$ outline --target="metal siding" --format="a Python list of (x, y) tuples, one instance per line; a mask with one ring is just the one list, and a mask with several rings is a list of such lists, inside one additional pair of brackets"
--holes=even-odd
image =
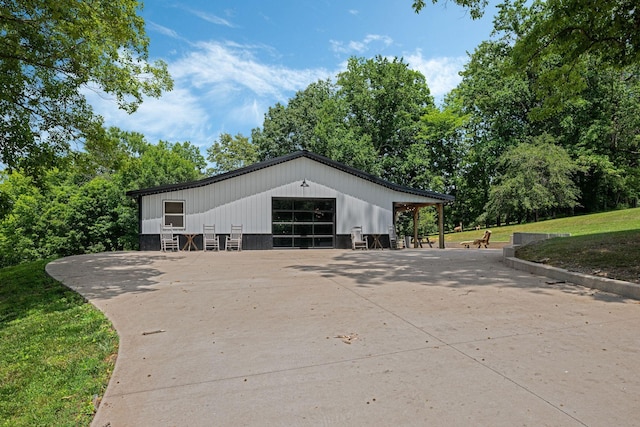
[[(142, 234), (159, 234), (162, 215), (162, 200), (186, 200), (187, 228), (184, 232), (201, 233), (202, 223), (215, 224), (219, 233), (229, 233), (231, 224), (243, 224), (245, 233), (256, 234), (271, 234), (271, 198), (279, 197), (336, 198), (336, 234), (348, 234), (353, 225), (362, 225), (366, 233), (386, 234), (393, 219), (393, 202), (442, 202), (425, 197), (398, 192), (333, 168), (307, 158), (302, 157), (277, 165), (206, 186), (159, 194), (142, 196)], [(309, 187), (300, 187), (303, 179), (307, 181)]]

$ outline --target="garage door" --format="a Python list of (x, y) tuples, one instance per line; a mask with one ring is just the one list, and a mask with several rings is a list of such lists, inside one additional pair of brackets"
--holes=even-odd
[(280, 198), (272, 198), (272, 224), (273, 248), (333, 248), (335, 236), (335, 199)]

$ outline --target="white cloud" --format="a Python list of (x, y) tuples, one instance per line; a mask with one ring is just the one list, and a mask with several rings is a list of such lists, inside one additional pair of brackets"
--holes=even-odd
[(432, 95), (438, 100), (442, 100), (444, 96), (457, 86), (462, 79), (458, 72), (463, 70), (464, 66), (468, 59), (467, 57), (450, 57), (424, 58), (421, 50), (418, 49), (413, 53), (404, 56), (404, 58), (411, 68), (421, 72), (425, 76)]
[[(338, 71), (345, 69), (346, 63), (336, 64), (336, 71), (317, 68), (295, 69), (276, 63), (266, 63), (261, 56), (273, 62), (274, 56), (271, 47), (267, 46), (210, 41), (190, 45), (191, 49), (185, 56), (167, 63), (174, 82), (174, 91), (163, 94), (160, 99), (146, 98), (136, 113), (129, 115), (117, 109), (115, 101), (87, 91), (87, 97), (97, 112), (105, 118), (106, 125), (143, 133), (151, 143), (161, 139), (173, 142), (187, 140), (202, 148), (210, 146), (222, 130), (234, 135), (240, 133), (249, 136), (252, 128), (260, 126), (269, 107), (278, 102), (286, 103), (296, 91), (304, 89), (312, 82), (335, 77)], [(463, 69), (466, 57), (425, 58), (419, 49), (403, 57), (411, 68), (423, 73), (434, 97), (439, 100), (460, 82), (458, 72)], [(366, 46), (375, 43), (393, 43), (388, 37), (371, 35), (361, 41)]]
[(131, 116), (118, 109), (114, 100), (88, 91), (87, 96), (96, 111), (104, 117), (106, 125), (143, 133), (151, 143), (161, 139), (173, 142), (187, 140), (202, 148), (210, 146), (221, 130), (232, 134), (241, 133), (248, 137), (251, 129), (262, 124), (265, 112), (277, 102), (287, 102), (296, 91), (304, 89), (312, 82), (335, 75), (325, 69), (293, 69), (280, 65), (273, 65), (262, 62), (256, 55), (270, 51), (268, 47), (215, 42), (202, 42), (191, 46), (192, 50), (185, 56), (167, 64), (174, 81), (174, 90), (164, 94), (160, 99), (146, 98), (137, 111)]
[(196, 96), (186, 88), (176, 87), (173, 91), (164, 93), (161, 98), (153, 98), (145, 97), (143, 102), (135, 113), (129, 114), (117, 108), (116, 102), (111, 98), (91, 93), (87, 96), (97, 113), (103, 115), (106, 126), (115, 126), (124, 130), (140, 132), (144, 134), (148, 141), (154, 143), (161, 139), (173, 142), (189, 140), (197, 145), (201, 145), (208, 139), (209, 115)]
[(337, 53), (346, 54), (352, 54), (354, 53), (361, 54), (369, 50), (372, 45), (377, 49), (381, 47), (387, 47), (393, 44), (393, 39), (387, 36), (370, 34), (360, 41), (353, 41), (346, 42), (334, 40), (329, 41), (332, 50)]
[[(249, 100), (231, 109), (227, 115), (229, 123), (238, 123), (244, 125), (248, 125), (254, 128), (262, 125), (265, 113), (271, 105), (262, 104), (256, 99)], [(245, 136), (249, 136), (247, 133)]]
[(177, 32), (171, 29), (158, 24), (151, 21), (147, 21), (147, 25), (149, 29), (149, 30), (157, 32), (169, 37), (176, 39), (182, 39), (178, 34)]
[(331, 73), (322, 69), (290, 69), (283, 66), (266, 64), (257, 59), (254, 54), (255, 46), (240, 46), (236, 44), (225, 44), (217, 42), (202, 42), (197, 45), (197, 49), (182, 59), (170, 65), (170, 71), (176, 80), (184, 79), (188, 81), (190, 85), (202, 89), (220, 96), (228, 96), (240, 90), (247, 90), (260, 97), (269, 97), (281, 101), (286, 101), (290, 96), (292, 91), (296, 91), (302, 89), (311, 82), (328, 77)]
[(390, 46), (393, 42), (393, 41), (390, 37), (381, 35), (367, 35), (364, 40), (364, 44), (369, 44), (374, 42), (379, 41), (385, 46)]
[(235, 28), (235, 25), (225, 19), (218, 16), (203, 11), (187, 8), (185, 10), (206, 21), (218, 25), (225, 26), (231, 28)]

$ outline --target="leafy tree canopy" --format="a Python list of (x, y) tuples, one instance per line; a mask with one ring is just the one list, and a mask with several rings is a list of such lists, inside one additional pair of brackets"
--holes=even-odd
[[(532, 3), (525, 0), (505, 0), (501, 5), (496, 30), (509, 30), (518, 37), (515, 44), (515, 51), (518, 64), (523, 66), (532, 62), (537, 65), (550, 53), (562, 55), (564, 63), (574, 64), (587, 54), (595, 55), (607, 63), (621, 67), (636, 63), (640, 60), (640, 10), (636, 0), (601, 0), (594, 2), (579, 0), (536, 0)], [(519, 25), (502, 18), (506, 16), (516, 16), (523, 13), (529, 16), (529, 20), (519, 19)]]
[(325, 102), (335, 97), (336, 86), (328, 80), (324, 80), (312, 83), (305, 89), (297, 92), (289, 101), (286, 106), (279, 103), (269, 109), (265, 116), (262, 129), (253, 129), (252, 134), (252, 142), (257, 146), (260, 159), (266, 159), (301, 150), (308, 150), (322, 154), (322, 150), (316, 146), (316, 140), (315, 129), (317, 125), (323, 118), (323, 110)]
[(578, 167), (565, 150), (555, 144), (552, 137), (545, 135), (531, 139), (530, 143), (522, 143), (506, 151), (500, 158), (500, 167), (502, 172), (497, 178), (497, 184), (492, 187), (486, 209), (489, 215), (511, 217), (526, 218), (532, 214), (537, 221), (539, 213), (549, 212), (561, 208), (574, 208), (578, 203), (579, 191), (572, 179), (574, 174), (578, 171)]
[[(584, 63), (591, 57), (595, 57), (605, 66), (621, 68), (640, 63), (640, 9), (636, 0), (600, 0), (596, 2), (581, 0), (504, 0), (497, 6), (498, 12), (494, 20), (494, 34), (500, 35), (513, 49), (511, 56), (511, 73), (526, 72), (537, 76), (532, 88), (542, 99), (541, 106), (534, 112), (542, 118), (551, 117), (564, 103), (569, 102), (587, 86), (584, 74)], [(457, 4), (467, 8), (474, 19), (483, 15), (487, 0), (453, 0)], [(425, 0), (414, 0), (413, 9), (418, 12), (425, 7)]]
[(200, 179), (206, 162), (197, 148), (188, 142), (172, 143), (161, 141), (157, 144), (149, 144), (141, 134), (110, 128), (105, 141), (89, 140), (84, 150), (67, 157), (60, 168), (52, 168), (42, 173), (38, 181), (18, 170), (0, 172), (0, 267), (37, 259), (101, 251), (135, 249), (138, 237), (136, 203), (124, 194), (128, 190)]
[(424, 147), (411, 147), (415, 144), (425, 144), (421, 140), (422, 116), (435, 108), (425, 77), (419, 72), (412, 69), (402, 59), (377, 56), (371, 59), (353, 57), (348, 60), (347, 70), (337, 75), (336, 84), (326, 81), (319, 81), (298, 92), (287, 105), (278, 104), (266, 113), (262, 129), (255, 129), (252, 133), (253, 144), (257, 146), (259, 159), (271, 158), (302, 149), (306, 149), (396, 182), (406, 184), (427, 185), (432, 174), (412, 171), (420, 166), (410, 164), (406, 152), (411, 149), (415, 159), (418, 152), (425, 152)]
[[(515, 48), (520, 57), (520, 65), (524, 65), (529, 61), (542, 57), (549, 52), (562, 54), (567, 62), (573, 63), (585, 54), (594, 54), (605, 59), (609, 63), (621, 66), (637, 63), (640, 58), (640, 9), (636, 0), (599, 0), (597, 2), (580, 0), (505, 0), (498, 5), (499, 13), (496, 23), (496, 30), (501, 31), (508, 30), (518, 37)], [(452, 2), (468, 9), (473, 19), (477, 19), (483, 16), (488, 0), (454, 0)], [(419, 13), (426, 5), (426, 0), (414, 0), (412, 6), (415, 12)], [(524, 10), (531, 16), (535, 16), (535, 20), (525, 25), (520, 16)], [(439, 0), (431, 0), (435, 5)], [(504, 19), (509, 17), (518, 19)]]
[(54, 159), (67, 151), (69, 143), (98, 135), (102, 130), (102, 119), (94, 114), (83, 92), (89, 90), (100, 91), (114, 97), (120, 107), (128, 112), (134, 112), (144, 95), (159, 97), (162, 90), (171, 90), (172, 84), (165, 63), (158, 61), (152, 64), (148, 62), (148, 38), (145, 33), (143, 18), (137, 15), (141, 5), (137, 0), (7, 0), (0, 3), (0, 130), (0, 161), (11, 167), (32, 167), (52, 163)]
[(370, 136), (373, 146), (381, 156), (388, 155), (396, 155), (416, 140), (421, 116), (435, 106), (424, 76), (420, 72), (413, 70), (400, 58), (388, 59), (377, 55), (373, 60), (353, 57), (349, 59), (346, 71), (339, 74), (337, 80), (338, 96), (344, 99), (348, 107), (348, 115), (344, 118), (348, 125), (362, 134)]
[[(477, 19), (483, 16), (484, 12), (484, 8), (488, 5), (488, 0), (453, 0), (454, 3), (469, 9), (473, 19)], [(426, 6), (426, 0), (414, 0), (412, 7), (417, 14)], [(432, 0), (433, 5), (434, 4), (438, 3), (438, 0)]]
[(207, 149), (207, 160), (215, 165), (207, 172), (211, 174), (218, 174), (234, 170), (254, 163), (258, 161), (257, 147), (249, 141), (248, 137), (238, 134), (234, 137), (227, 133), (222, 133), (214, 144)]

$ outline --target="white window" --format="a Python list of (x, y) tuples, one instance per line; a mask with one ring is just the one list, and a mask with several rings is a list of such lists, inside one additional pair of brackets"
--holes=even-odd
[(170, 225), (175, 228), (185, 228), (185, 201), (165, 200), (163, 202), (163, 225), (168, 226)]

